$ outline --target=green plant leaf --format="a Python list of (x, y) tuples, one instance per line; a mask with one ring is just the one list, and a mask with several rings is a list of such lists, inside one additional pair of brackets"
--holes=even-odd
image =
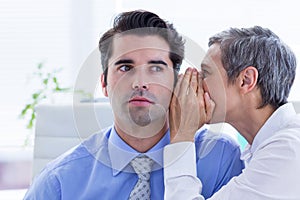
[(56, 88), (53, 90), (56, 92), (60, 92), (61, 91), (61, 87), (60, 89), (57, 85)]
[(45, 78), (44, 80), (43, 78), (43, 84), (46, 85), (47, 85), (49, 80), (47, 79), (49, 78)]
[(38, 99), (38, 97), (39, 97), (41, 93), (39, 92), (32, 94), (32, 98), (34, 99)]
[(53, 77), (53, 81), (54, 83), (58, 83), (57, 80), (57, 78), (55, 77)]
[(33, 128), (34, 123), (36, 116), (35, 117), (35, 112), (32, 112), (30, 120), (27, 126), (28, 130), (29, 129)]
[(31, 108), (31, 104), (27, 104), (23, 110), (21, 112), (21, 116), (24, 117), (29, 109)]
[(58, 77), (57, 79), (56, 74), (62, 70), (62, 68), (56, 69), (51, 72), (46, 72), (48, 71), (44, 70), (43, 71), (44, 65), (41, 61), (41, 63), (38, 63), (36, 72), (33, 73), (33, 78), (36, 78), (42, 82), (41, 86), (36, 91), (31, 94), (31, 103), (25, 105), (25, 106), (21, 111), (20, 116), (23, 118), (28, 115), (30, 116), (27, 123), (26, 127), (30, 129), (33, 128), (36, 117), (35, 108), (43, 99), (47, 98), (49, 94), (57, 92), (67, 92), (71, 91), (71, 88), (64, 88), (60, 87)]
[(37, 66), (38, 69), (42, 69), (43, 67), (43, 63), (39, 63)]

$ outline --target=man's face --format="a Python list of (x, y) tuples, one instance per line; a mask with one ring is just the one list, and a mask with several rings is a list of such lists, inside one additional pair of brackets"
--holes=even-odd
[(215, 110), (212, 118), (211, 123), (228, 122), (232, 119), (232, 113), (238, 110), (237, 105), (237, 91), (234, 86), (234, 84), (228, 84), (228, 79), (227, 74), (223, 66), (221, 59), (221, 55), (220, 46), (217, 44), (213, 44), (208, 50), (202, 62), (201, 66), (201, 70), (203, 74), (204, 79), (204, 90), (208, 92), (213, 100), (216, 104)]
[[(113, 39), (112, 55), (108, 63), (107, 86), (103, 87), (104, 94), (110, 98), (115, 118), (115, 125), (130, 134), (135, 128), (146, 127), (155, 127), (156, 130), (151, 130), (154, 134), (165, 126), (167, 113), (172, 94), (174, 81), (174, 76), (173, 65), (169, 57), (170, 48), (165, 40), (158, 36), (140, 36), (131, 34), (118, 36)], [(147, 135), (146, 137), (153, 135)]]

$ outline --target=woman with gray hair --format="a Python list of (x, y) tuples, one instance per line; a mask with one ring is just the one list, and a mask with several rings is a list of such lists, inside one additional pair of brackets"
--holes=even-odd
[[(194, 150), (188, 150), (194, 148), (192, 136), (194, 130), (207, 123), (227, 122), (237, 129), (242, 136), (247, 140), (248, 146), (241, 156), (247, 165), (241, 174), (233, 178), (209, 199), (214, 200), (238, 200), (242, 199), (257, 200), (300, 200), (299, 184), (300, 176), (300, 116), (296, 114), (293, 105), (287, 101), (290, 90), (295, 78), (296, 64), (296, 59), (294, 54), (287, 45), (282, 42), (280, 38), (268, 29), (257, 26), (251, 28), (232, 28), (215, 35), (209, 39), (209, 49), (201, 64), (201, 70), (202, 78), (195, 84), (190, 80), (195, 80), (191, 74), (185, 74), (182, 81), (177, 84), (177, 100), (181, 106), (180, 112), (173, 102), (170, 110), (171, 122), (172, 143), (165, 148), (165, 157), (172, 155), (174, 159), (165, 161), (165, 199), (205, 199), (199, 193), (202, 187), (200, 180), (195, 176), (196, 172), (194, 165)], [(197, 101), (201, 108), (197, 113), (189, 106), (191, 101)], [(187, 91), (192, 89), (197, 95), (192, 99), (184, 98)], [(201, 118), (199, 124), (193, 123), (192, 118)], [(175, 169), (179, 172), (178, 167), (180, 167), (180, 173), (174, 173)]]

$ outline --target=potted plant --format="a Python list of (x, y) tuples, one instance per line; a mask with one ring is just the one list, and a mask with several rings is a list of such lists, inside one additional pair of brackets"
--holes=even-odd
[[(48, 71), (45, 69), (45, 65), (43, 63), (39, 63), (36, 70), (33, 74), (31, 79), (38, 79), (36, 80), (40, 83), (36, 84), (39, 86), (31, 95), (29, 102), (25, 105), (21, 111), (20, 116), (20, 118), (25, 119), (27, 120), (26, 124), (26, 128), (31, 129), (34, 127), (36, 116), (35, 107), (42, 102), (47, 99), (51, 99), (55, 93), (68, 93), (72, 92), (72, 87), (62, 87), (58, 79), (58, 73), (62, 71), (62, 68), (58, 69), (54, 69), (53, 71)], [(26, 145), (30, 144), (30, 137), (27, 137), (25, 144)]]

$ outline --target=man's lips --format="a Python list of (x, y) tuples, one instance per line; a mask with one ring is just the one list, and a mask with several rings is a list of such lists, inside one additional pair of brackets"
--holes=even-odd
[(138, 106), (146, 106), (150, 104), (154, 104), (154, 102), (144, 97), (134, 97), (130, 99), (129, 102), (131, 104)]

